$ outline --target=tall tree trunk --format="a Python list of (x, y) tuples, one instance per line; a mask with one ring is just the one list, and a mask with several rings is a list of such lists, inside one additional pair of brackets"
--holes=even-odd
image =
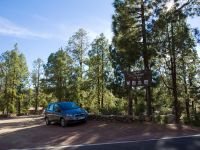
[(18, 102), (17, 107), (17, 114), (20, 115), (21, 113), (21, 105), (20, 98), (18, 98), (17, 104)]
[(81, 68), (80, 73), (81, 80), (82, 82), (83, 74), (83, 42), (81, 38), (81, 42), (80, 53), (80, 70)]
[(178, 101), (177, 90), (177, 86), (176, 79), (177, 81), (176, 77), (177, 79), (176, 74), (176, 58), (174, 38), (174, 30), (173, 23), (171, 23), (171, 42), (172, 40), (171, 45), (172, 46), (171, 53), (171, 68), (172, 84), (173, 93), (174, 101), (174, 111), (176, 122), (177, 123), (179, 123), (179, 112)]
[(189, 99), (188, 96), (185, 100), (185, 104), (187, 117), (188, 121), (190, 122), (190, 113), (189, 106), (190, 108), (189, 103)]
[[(143, 47), (143, 52), (144, 66), (145, 70), (150, 70), (149, 65), (149, 60), (147, 52), (147, 44), (146, 29), (146, 25), (144, 12), (145, 10), (144, 6), (144, 2), (145, 1), (141, 0), (141, 11), (142, 27), (142, 31)], [(147, 113), (148, 117), (151, 117), (152, 113), (151, 98), (151, 91), (150, 86), (147, 86), (146, 89), (146, 93), (147, 109)]]
[(14, 96), (15, 82), (15, 68), (13, 74), (12, 87), (12, 102), (13, 104), (15, 99)]
[[(45, 96), (46, 102), (48, 102), (48, 95), (46, 93)], [(48, 89), (47, 84), (45, 84), (45, 89)], [(45, 79), (47, 82), (47, 75), (45, 75)]]
[[(192, 87), (193, 85), (192, 75), (189, 73), (188, 80), (189, 80), (188, 83), (189, 81), (189, 86)], [(194, 99), (192, 102), (192, 113), (196, 114), (195, 103)]]
[(37, 82), (36, 91), (36, 95), (35, 108), (35, 113), (36, 115), (38, 111), (38, 107), (39, 95), (40, 81), (40, 64), (38, 64), (38, 66), (37, 70), (38, 68), (37, 73)]
[(134, 98), (135, 106), (139, 105), (138, 104), (138, 99), (136, 94), (134, 94)]
[(195, 116), (196, 114), (196, 110), (195, 101), (192, 101), (192, 110), (194, 114)]
[(134, 114), (137, 115), (137, 114), (138, 100), (136, 90), (136, 86), (133, 92), (133, 96), (134, 104)]
[(36, 92), (35, 105), (35, 114), (37, 114), (38, 110), (38, 87), (36, 87)]
[(97, 99), (98, 103), (98, 107), (99, 109), (101, 105), (100, 94), (100, 79), (99, 70), (99, 66), (98, 68), (97, 81)]
[(19, 96), (17, 99), (17, 115), (20, 115), (21, 113), (21, 100), (20, 102), (22, 94), (21, 84), (18, 88), (18, 92)]
[(102, 82), (102, 86), (101, 99), (101, 108), (105, 107), (104, 106), (104, 86)]
[[(132, 98), (133, 98), (132, 95), (132, 88), (131, 83), (128, 88), (128, 115), (133, 115), (133, 114), (132, 105), (133, 107)], [(129, 67), (129, 73), (130, 71), (130, 65)]]
[(101, 73), (102, 83), (101, 91), (102, 89), (101, 94), (101, 108), (103, 108), (104, 102), (104, 53), (102, 49), (101, 61), (102, 63)]
[[(14, 93), (15, 87), (15, 81), (16, 77), (15, 79), (16, 74), (14, 73), (16, 73), (15, 70), (15, 68), (13, 72), (12, 85), (12, 89), (11, 87), (12, 91), (11, 98), (11, 103), (12, 105), (15, 101), (15, 97)], [(17, 102), (16, 101), (16, 103), (17, 103)]]
[(133, 105), (132, 98), (132, 89), (131, 84), (128, 88), (128, 94), (129, 92), (128, 96), (128, 100), (129, 98), (128, 103), (129, 101), (128, 106), (128, 115), (133, 115), (133, 111), (132, 106)]
[[(81, 81), (78, 82), (78, 86), (79, 90), (78, 88), (79, 92), (79, 98), (82, 99), (83, 99), (82, 96), (82, 88), (83, 74), (83, 41), (81, 38), (81, 42), (80, 45), (81, 43), (80, 48), (80, 75)], [(79, 102), (81, 101), (79, 100), (78, 100)]]
[(7, 92), (8, 85), (7, 81), (8, 83), (7, 79), (8, 81), (7, 76), (6, 74), (5, 79), (5, 86), (4, 95), (6, 102), (6, 114), (8, 117), (9, 113), (9, 103), (8, 92), (7, 94), (8, 90)]
[(59, 102), (63, 101), (62, 100), (62, 80), (61, 77), (62, 79), (61, 75), (62, 77), (61, 72), (60, 70), (59, 81)]
[(182, 62), (183, 74), (184, 88), (186, 97), (185, 98), (185, 105), (187, 117), (187, 119), (190, 123), (190, 117), (189, 104), (189, 100), (188, 91), (186, 77), (186, 68), (184, 58), (182, 58)]

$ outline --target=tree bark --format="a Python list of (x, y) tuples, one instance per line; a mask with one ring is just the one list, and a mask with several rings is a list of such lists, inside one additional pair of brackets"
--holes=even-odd
[(35, 108), (35, 113), (36, 115), (38, 111), (38, 107), (39, 95), (40, 81), (40, 63), (38, 63), (38, 67), (37, 70), (38, 68), (37, 73), (37, 82), (36, 91), (36, 95)]
[(80, 45), (81, 43), (80, 48), (80, 74), (81, 80), (82, 82), (83, 76), (83, 39), (81, 39), (81, 41)]
[(99, 70), (99, 66), (98, 68), (97, 81), (97, 95), (98, 105), (99, 109), (101, 105), (100, 94), (100, 81)]
[[(147, 52), (147, 44), (146, 29), (146, 25), (144, 12), (145, 10), (144, 6), (144, 2), (145, 1), (141, 0), (141, 11), (142, 27), (142, 31), (143, 47), (143, 52), (144, 66), (145, 70), (150, 70), (149, 65), (149, 60)], [(148, 117), (151, 117), (152, 113), (151, 98), (151, 91), (150, 86), (147, 86), (146, 89), (146, 95), (147, 109), (147, 113)]]
[(9, 113), (9, 100), (7, 91), (8, 85), (7, 81), (8, 83), (7, 79), (8, 81), (7, 76), (6, 74), (5, 79), (5, 86), (4, 95), (6, 102), (6, 114), (8, 117)]
[(104, 53), (102, 48), (101, 53), (101, 59), (102, 65), (101, 72), (102, 82), (102, 86), (101, 89), (102, 87), (101, 96), (101, 108), (103, 108), (104, 104)]
[[(16, 73), (15, 68), (14, 68), (12, 82), (12, 92), (11, 96), (12, 100), (11, 98), (11, 103), (13, 104), (15, 100), (14, 92), (15, 88), (15, 81), (16, 77), (15, 79)], [(17, 103), (17, 102), (16, 101), (16, 103)]]
[(175, 119), (176, 123), (179, 123), (179, 109), (178, 104), (177, 89), (177, 84), (176, 79), (177, 81), (176, 72), (176, 58), (174, 38), (174, 30), (173, 23), (171, 23), (171, 48), (172, 48), (171, 51), (170, 59), (171, 61), (171, 69), (172, 85), (174, 101), (173, 103), (174, 105), (174, 109)]
[[(132, 98), (132, 87), (131, 82), (128, 88), (128, 115), (133, 115), (133, 114), (132, 105), (133, 107)], [(130, 71), (130, 65), (129, 67), (129, 73)]]
[(196, 110), (195, 101), (192, 101), (192, 110), (195, 115), (196, 115)]
[(183, 70), (183, 74), (184, 88), (186, 97), (185, 98), (185, 107), (188, 121), (190, 122), (190, 117), (189, 104), (189, 100), (188, 91), (186, 77), (186, 68), (184, 58), (182, 58), (182, 64)]
[(18, 103), (17, 107), (18, 105), (17, 109), (18, 107), (17, 111), (18, 113), (16, 114), (20, 115), (21, 113), (21, 105), (20, 98), (18, 98)]
[(128, 91), (128, 115), (133, 115), (133, 111), (132, 106), (133, 105), (132, 100), (132, 89), (131, 85), (127, 88), (129, 88)]

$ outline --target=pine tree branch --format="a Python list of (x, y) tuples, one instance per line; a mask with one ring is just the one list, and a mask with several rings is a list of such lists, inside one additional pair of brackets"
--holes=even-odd
[[(172, 90), (173, 88), (167, 85), (167, 84), (162, 76), (162, 75), (161, 76), (161, 80), (162, 80), (164, 84), (168, 89)], [(159, 66), (159, 70), (160, 74), (162, 74), (161, 72), (161, 68)]]
[(168, 69), (171, 70), (172, 69), (168, 63), (167, 62), (166, 58), (164, 57), (163, 57), (165, 61), (165, 63)]
[(184, 4), (174, 11), (175, 14), (180, 12), (183, 8), (190, 4), (189, 0), (188, 2), (184, 3)]
[(161, 75), (161, 79), (166, 87), (171, 90), (174, 89), (172, 87), (168, 86), (166, 82), (162, 76)]

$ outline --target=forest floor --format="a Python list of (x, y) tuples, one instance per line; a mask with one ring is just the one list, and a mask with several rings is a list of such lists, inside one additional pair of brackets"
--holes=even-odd
[(44, 121), (43, 116), (24, 116), (20, 117), (15, 117), (7, 119), (0, 119), (0, 149), (18, 149), (23, 148), (27, 149), (31, 148), (42, 147), (69, 145), (86, 144), (100, 143), (115, 142), (127, 141), (140, 140), (155, 139), (159, 138), (172, 137), (200, 134), (200, 128), (183, 125), (168, 124), (166, 125), (160, 125), (153, 123), (127, 123), (129, 124), (121, 123), (117, 123), (97, 121), (88, 121), (87, 123), (81, 124), (71, 125), (65, 128), (63, 128), (58, 125), (54, 125), (46, 126)]

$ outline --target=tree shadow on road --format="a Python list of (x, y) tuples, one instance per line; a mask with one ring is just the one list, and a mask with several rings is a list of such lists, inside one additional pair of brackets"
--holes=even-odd
[[(31, 124), (27, 124), (23, 126), (23, 123), (14, 125), (14, 123), (11, 123), (12, 128), (23, 127), (11, 132), (0, 134), (0, 149), (23, 148), (27, 148), (40, 147), (60, 145), (60, 146), (65, 145), (90, 144), (95, 143), (101, 143), (121, 141), (130, 140), (143, 140), (153, 138), (158, 138), (168, 136), (174, 136), (187, 134), (192, 133), (200, 133), (200, 130), (192, 130), (188, 128), (180, 127), (182, 128), (176, 128), (171, 125), (159, 125), (148, 123), (147, 124), (143, 123), (123, 124), (125, 123), (112, 123), (97, 121), (88, 121), (88, 123), (82, 124), (77, 124), (71, 125), (65, 128), (61, 128), (59, 124), (46, 126), (43, 121), (35, 122)], [(6, 129), (6, 126), (9, 127), (9, 123), (6, 123), (3, 125)]]

